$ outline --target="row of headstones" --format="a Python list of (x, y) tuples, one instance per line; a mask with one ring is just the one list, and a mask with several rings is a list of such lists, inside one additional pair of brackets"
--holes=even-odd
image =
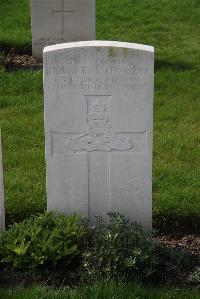
[[(152, 217), (152, 140), (154, 61), (154, 47), (130, 43), (101, 41), (88, 41), (53, 45), (44, 48), (43, 61), (45, 113), (45, 146), (47, 173), (47, 200), (48, 210), (55, 210), (69, 214), (75, 212), (86, 215), (91, 221), (96, 214), (106, 217), (108, 212), (119, 212), (131, 220), (140, 223), (147, 229), (151, 229)], [(70, 3), (77, 3), (80, 1), (71, 1)]]

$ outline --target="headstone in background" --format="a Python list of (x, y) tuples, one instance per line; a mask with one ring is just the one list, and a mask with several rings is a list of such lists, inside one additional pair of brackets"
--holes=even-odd
[(4, 193), (3, 176), (3, 169), (2, 154), (1, 137), (1, 129), (0, 132), (0, 230), (5, 228), (5, 218), (4, 201)]
[(154, 60), (154, 48), (149, 46), (128, 43), (107, 41), (93, 41), (89, 42), (78, 42), (45, 47), (43, 60), (44, 66), (45, 120), (46, 150), (47, 176), (47, 191), (48, 211), (53, 209), (68, 213), (77, 212), (85, 215), (92, 219), (96, 215), (106, 216), (108, 211), (120, 212), (133, 221), (143, 224), (146, 229), (151, 229), (152, 215), (152, 136), (153, 102)]
[(43, 48), (49, 45), (73, 41), (94, 40), (96, 35), (95, 22), (96, 24), (95, 15), (95, 0), (31, 0), (32, 29), (32, 50), (33, 56), (41, 61), (42, 57)]

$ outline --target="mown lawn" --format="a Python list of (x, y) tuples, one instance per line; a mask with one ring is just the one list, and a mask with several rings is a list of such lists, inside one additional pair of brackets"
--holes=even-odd
[[(186, 63), (193, 64), (199, 63), (200, 25), (199, 27), (200, 5), (199, 0), (150, 0), (96, 0), (97, 12), (97, 39), (116, 40), (126, 41), (153, 45), (156, 49), (157, 60), (184, 67)], [(8, 52), (11, 48), (15, 48), (19, 53), (31, 52), (31, 39), (30, 0), (0, 0), (0, 42), (1, 50)]]
[(152, 299), (156, 298), (169, 299), (199, 299), (199, 291), (194, 289), (184, 289), (175, 288), (166, 289), (168, 288), (161, 289), (155, 288), (142, 286), (141, 284), (131, 283), (124, 284), (122, 283), (119, 284), (111, 282), (105, 283), (98, 283), (91, 286), (83, 286), (75, 288), (63, 288), (55, 290), (54, 288), (50, 288), (42, 286), (40, 287), (34, 287), (29, 289), (17, 288), (19, 289), (1, 290), (0, 288), (0, 299), (42, 299), (46, 298), (51, 299), (57, 299), (61, 298), (70, 299), (109, 299), (113, 298), (118, 299)]
[[(200, 136), (199, 132), (200, 108), (200, 62), (200, 28), (199, 24), (200, 10), (200, 0), (150, 0), (97, 0), (97, 39), (119, 40), (154, 45), (156, 53), (154, 117), (154, 151), (153, 184), (153, 206), (154, 224), (157, 229), (166, 230), (182, 229), (187, 230), (197, 230), (200, 223), (200, 172), (199, 168)], [(2, 128), (3, 142), (6, 210), (8, 222), (21, 219), (33, 213), (44, 210), (46, 206), (45, 182), (43, 107), (42, 71), (31, 71), (7, 73), (2, 66), (0, 74), (0, 124)], [(13, 47), (17, 53), (31, 53), (31, 40), (29, 0), (0, 0), (0, 51), (5, 56)]]

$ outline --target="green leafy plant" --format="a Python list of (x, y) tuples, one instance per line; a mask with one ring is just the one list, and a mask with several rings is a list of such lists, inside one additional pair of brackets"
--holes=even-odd
[(155, 242), (151, 239), (151, 234), (144, 231), (141, 226), (133, 223), (131, 223), (122, 216), (118, 214), (111, 213), (109, 216), (109, 223), (104, 222), (102, 218), (98, 217), (96, 219), (96, 223), (93, 225), (86, 224), (87, 228), (86, 250), (84, 254), (83, 266), (86, 276), (93, 278), (107, 277), (107, 278), (123, 276), (139, 275), (143, 277), (148, 277), (154, 272), (158, 263), (158, 259), (155, 252)]
[(185, 250), (163, 246), (153, 239), (151, 232), (145, 232), (142, 226), (130, 222), (122, 215), (111, 213), (107, 222), (100, 217), (96, 217), (95, 223), (91, 224), (85, 219), (84, 221), (76, 215), (67, 216), (52, 212), (30, 217), (21, 223), (16, 223), (7, 230), (0, 233), (0, 256), (1, 262), (17, 269), (21, 270), (35, 279), (47, 278), (57, 283), (64, 280), (91, 279), (111, 278), (115, 279), (122, 278), (126, 279), (139, 278), (160, 277), (165, 279), (167, 273), (178, 275), (185, 271), (191, 271), (192, 262), (191, 257)]
[(80, 254), (80, 241), (84, 234), (83, 226), (80, 225), (80, 218), (76, 215), (67, 216), (53, 212), (49, 213), (41, 214), (37, 216), (33, 216), (25, 220), (21, 223), (16, 223), (10, 227), (7, 231), (1, 232), (0, 237), (0, 250), (1, 262), (10, 264), (15, 268), (26, 269), (33, 271), (43, 268), (54, 267), (62, 260), (68, 266), (74, 257)]

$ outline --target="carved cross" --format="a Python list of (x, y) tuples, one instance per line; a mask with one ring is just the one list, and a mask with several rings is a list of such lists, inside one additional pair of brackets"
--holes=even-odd
[(87, 103), (87, 128), (85, 133), (81, 134), (76, 134), (69, 132), (51, 132), (52, 155), (57, 154), (76, 155), (77, 158), (82, 155), (87, 155), (88, 167), (87, 165), (88, 177), (88, 217), (91, 218), (91, 210), (97, 210), (92, 208), (92, 197), (96, 194), (101, 194), (101, 188), (106, 190), (107, 194), (103, 194), (104, 199), (106, 198), (108, 204), (105, 213), (111, 210), (110, 174), (111, 164), (111, 158), (116, 152), (122, 154), (140, 154), (144, 155), (146, 147), (146, 131), (136, 132), (114, 132), (111, 121), (110, 103), (112, 96), (110, 95), (87, 95), (85, 96)]
[(52, 10), (52, 14), (58, 13), (61, 14), (61, 33), (64, 33), (64, 19), (65, 13), (73, 13), (76, 11), (72, 10), (64, 10), (64, 0), (62, 0), (61, 3), (61, 10)]

